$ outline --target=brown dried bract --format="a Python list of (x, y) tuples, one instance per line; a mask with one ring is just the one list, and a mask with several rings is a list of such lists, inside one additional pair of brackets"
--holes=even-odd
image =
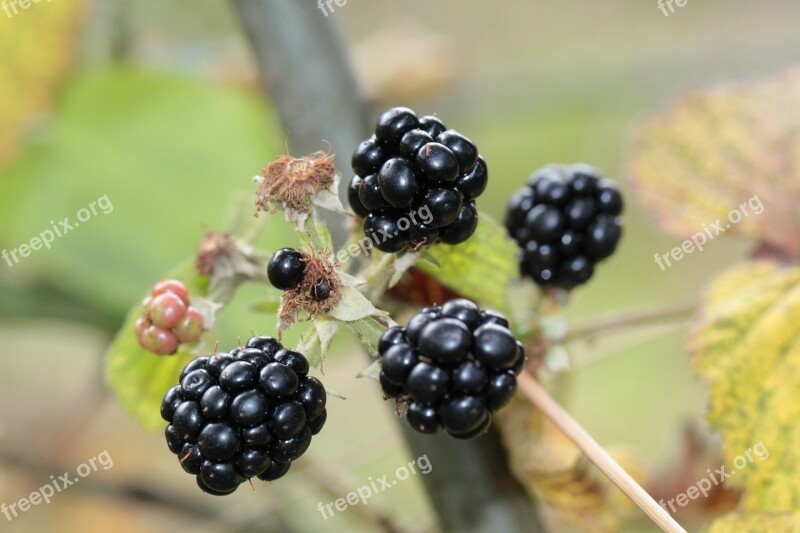
[(302, 212), (309, 212), (311, 207), (311, 201), (318, 192), (329, 187), (334, 183), (336, 172), (334, 163), (335, 154), (318, 151), (305, 157), (297, 158), (283, 154), (263, 168), (262, 173), (264, 180), (260, 185), (257, 194), (256, 204), (258, 211), (266, 211), (271, 213), (281, 208), (288, 208)]
[[(304, 250), (299, 250), (306, 263), (304, 278), (296, 288), (286, 292), (283, 297), (280, 315), (280, 329), (285, 329), (295, 321), (300, 320), (299, 316), (300, 312), (308, 312), (308, 320), (330, 313), (338, 304), (341, 299), (341, 291), (342, 283), (335, 270), (335, 263), (332, 253), (323, 250), (319, 255), (314, 255)], [(331, 289), (326, 299), (318, 300), (315, 296), (315, 287), (322, 282), (327, 283)]]
[(209, 277), (213, 274), (215, 265), (220, 257), (230, 257), (233, 249), (233, 242), (228, 234), (212, 232), (207, 232), (198, 249), (195, 264), (196, 269), (201, 275)]

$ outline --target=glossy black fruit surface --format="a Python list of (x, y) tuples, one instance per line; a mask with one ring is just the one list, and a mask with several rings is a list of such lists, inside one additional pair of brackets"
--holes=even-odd
[(491, 414), (507, 404), (516, 389), (516, 375), (523, 370), (525, 355), (522, 343), (516, 339), (508, 328), (508, 320), (500, 313), (490, 310), (482, 310), (471, 300), (457, 298), (445, 302), (440, 306), (426, 307), (410, 318), (406, 327), (396, 326), (385, 330), (378, 344), (382, 367), (379, 379), (385, 397), (396, 399), (399, 403), (407, 405), (406, 420), (412, 428), (421, 433), (436, 433), (443, 429), (454, 438), (461, 439), (475, 438), (485, 433), (491, 424)]
[(478, 225), (478, 211), (474, 202), (487, 188), (489, 175), (487, 164), (472, 141), (455, 130), (447, 129), (441, 120), (433, 116), (418, 118), (411, 108), (397, 107), (385, 111), (378, 120), (374, 135), (357, 145), (351, 160), (354, 173), (346, 192), (351, 209), (362, 221), (365, 234), (381, 252), (401, 253), (439, 242), (450, 245), (461, 244), (473, 235)]
[(229, 353), (224, 352), (191, 360), (181, 372), (180, 385), (173, 386), (165, 393), (161, 407), (161, 415), (168, 423), (165, 436), (169, 450), (177, 456), (183, 470), (196, 477), (198, 486), (205, 492), (219, 496), (230, 494), (243, 482), (254, 477), (267, 481), (278, 479), (288, 471), (290, 462), (300, 457), (309, 447), (312, 437), (321, 431), (327, 418), (325, 388), (319, 380), (308, 375), (309, 365), (303, 353), (284, 348), (277, 339), (267, 336), (254, 336), (247, 341), (244, 347), (237, 347)]
[(624, 206), (623, 198), (616, 184), (587, 165), (578, 164), (570, 166), (548, 166), (537, 171), (529, 179), (526, 186), (513, 195), (508, 203), (504, 221), (508, 233), (520, 246), (520, 273), (542, 286), (570, 289), (585, 283), (592, 277), (596, 264), (614, 253), (622, 235), (622, 213)]

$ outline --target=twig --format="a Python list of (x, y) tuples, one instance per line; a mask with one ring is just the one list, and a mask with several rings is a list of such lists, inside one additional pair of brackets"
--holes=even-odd
[(664, 531), (668, 533), (687, 533), (684, 529), (585, 431), (535, 380), (530, 374), (523, 372), (519, 377), (518, 382), (521, 392), (557, 426), (599, 469)]
[(690, 301), (653, 308), (641, 309), (610, 314), (599, 318), (588, 320), (571, 328), (566, 334), (562, 341), (571, 341), (589, 338), (600, 332), (606, 333), (610, 331), (622, 329), (668, 320), (684, 318), (694, 313), (697, 308), (697, 303), (694, 299)]

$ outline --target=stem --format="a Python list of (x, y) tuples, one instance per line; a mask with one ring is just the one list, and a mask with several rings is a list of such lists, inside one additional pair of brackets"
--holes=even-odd
[(518, 378), (518, 382), (521, 392), (555, 424), (599, 469), (664, 531), (668, 533), (687, 533), (684, 529), (581, 427), (541, 386), (529, 373), (523, 372)]
[(599, 318), (588, 320), (573, 327), (567, 332), (563, 340), (565, 342), (591, 338), (600, 333), (606, 334), (611, 331), (624, 329), (668, 320), (685, 318), (693, 314), (698, 308), (695, 300), (669, 305), (610, 314)]
[[(333, 152), (347, 155), (340, 164), (347, 165), (346, 159), (359, 142), (368, 137), (374, 111), (368, 103), (353, 71), (334, 17), (324, 17), (314, 2), (291, 0), (230, 0), (244, 27), (262, 74), (266, 91), (279, 111), (284, 125), (288, 129), (294, 149), (306, 154), (320, 149), (322, 138), (331, 142)], [(434, 468), (423, 479), (442, 528), (448, 531), (543, 531), (533, 502), (509, 470), (504, 452), (495, 432), (474, 441), (456, 442), (445, 436), (431, 438), (414, 432), (401, 421), (410, 453), (417, 457), (428, 455)], [(345, 226), (340, 217), (328, 219), (336, 243), (345, 241)], [(347, 182), (343, 179), (341, 192), (345, 192)]]

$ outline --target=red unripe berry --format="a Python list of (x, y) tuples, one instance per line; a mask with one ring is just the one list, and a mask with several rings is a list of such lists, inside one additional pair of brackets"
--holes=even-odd
[(141, 317), (136, 321), (135, 326), (135, 330), (137, 333), (137, 335), (141, 336), (142, 332), (150, 325), (150, 323), (148, 319), (144, 317)]
[(188, 307), (184, 316), (180, 323), (173, 330), (175, 334), (180, 342), (190, 342), (194, 341), (200, 337), (204, 330), (204, 319), (202, 314), (195, 307)]
[(188, 290), (184, 284), (177, 280), (163, 280), (159, 282), (152, 288), (151, 293), (152, 297), (156, 297), (162, 294), (168, 293), (172, 293), (180, 297), (184, 304), (188, 306), (190, 302), (189, 297)]
[(171, 332), (152, 325), (144, 329), (139, 336), (140, 345), (147, 350), (157, 355), (170, 355), (176, 352), (179, 344), (176, 336)]
[(171, 292), (167, 292), (159, 295), (152, 299), (147, 310), (150, 319), (153, 324), (158, 327), (167, 330), (171, 329), (177, 326), (183, 318), (187, 310), (187, 306), (179, 296)]

